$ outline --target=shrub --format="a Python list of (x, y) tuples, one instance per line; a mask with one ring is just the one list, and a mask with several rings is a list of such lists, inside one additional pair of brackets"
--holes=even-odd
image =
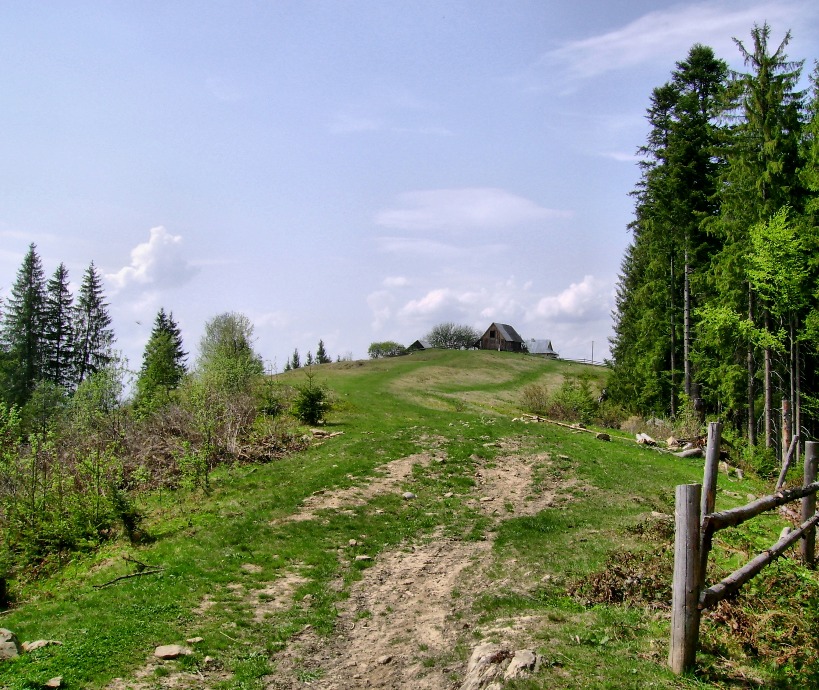
[(596, 398), (592, 393), (588, 381), (575, 379), (565, 379), (559, 390), (551, 397), (548, 414), (558, 419), (573, 422), (591, 423), (597, 411), (598, 405)]
[(309, 425), (318, 424), (324, 420), (326, 412), (329, 408), (328, 394), (325, 388), (315, 383), (313, 371), (307, 371), (307, 383), (303, 386), (298, 387), (296, 396), (293, 405), (293, 415), (302, 422)]
[(530, 384), (524, 388), (522, 393), (523, 399), (523, 408), (527, 411), (533, 414), (545, 414), (549, 406), (549, 397), (546, 389), (543, 385), (537, 384)]

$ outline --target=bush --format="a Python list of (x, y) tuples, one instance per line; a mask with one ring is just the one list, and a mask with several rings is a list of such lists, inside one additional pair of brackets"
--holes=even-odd
[(523, 408), (530, 413), (540, 415), (546, 413), (549, 406), (549, 396), (545, 386), (538, 384), (530, 384), (524, 388), (522, 393), (523, 397)]
[(293, 403), (293, 415), (302, 422), (309, 425), (314, 425), (322, 422), (329, 407), (328, 393), (323, 387), (315, 383), (313, 371), (307, 371), (307, 384), (298, 388), (296, 397)]
[(588, 381), (576, 379), (565, 379), (560, 388), (550, 396), (545, 387), (539, 384), (532, 384), (523, 389), (523, 407), (529, 412), (550, 417), (554, 419), (572, 423), (579, 422), (587, 424), (595, 420), (600, 406), (592, 392)]
[(591, 423), (595, 416), (598, 406), (597, 400), (591, 391), (588, 381), (575, 379), (565, 379), (561, 387), (552, 397), (550, 405), (549, 414), (559, 419), (574, 422)]

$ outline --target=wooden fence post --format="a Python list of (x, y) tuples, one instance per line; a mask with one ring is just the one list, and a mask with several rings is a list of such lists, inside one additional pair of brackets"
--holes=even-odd
[[(817, 470), (817, 450), (819, 450), (819, 442), (805, 442), (804, 480), (803, 486), (807, 486), (816, 480)], [(815, 529), (811, 529), (806, 532), (801, 541), (801, 556), (806, 565), (813, 567), (815, 563)], [(802, 498), (801, 513), (803, 523), (812, 517), (816, 510), (816, 494), (812, 493)]]
[(722, 424), (718, 422), (710, 422), (708, 426), (707, 445), (706, 449), (701, 507), (701, 517), (714, 512), (717, 480), (719, 464)]
[(674, 574), (673, 579), (671, 634), (671, 641), (669, 653), (669, 665), (674, 673), (680, 674), (694, 667), (699, 634), (700, 612), (698, 606), (701, 586), (700, 569), (700, 514), (701, 484), (689, 484), (676, 486)]
[[(704, 468), (703, 486), (700, 509), (700, 520), (707, 515), (714, 512), (715, 508), (716, 493), (719, 464), (722, 424), (718, 422), (710, 422), (708, 426), (707, 443)], [(704, 585), (707, 567), (708, 556), (711, 548), (711, 533), (701, 530), (700, 539), (700, 588)]]

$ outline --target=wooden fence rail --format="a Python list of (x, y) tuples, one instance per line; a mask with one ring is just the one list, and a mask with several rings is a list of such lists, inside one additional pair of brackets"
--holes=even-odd
[[(701, 612), (732, 594), (797, 541), (801, 539), (801, 556), (808, 565), (813, 566), (815, 558), (815, 533), (819, 518), (816, 508), (816, 495), (819, 485), (816, 480), (819, 443), (806, 442), (803, 487), (779, 491), (794, 445), (783, 462), (783, 471), (775, 493), (734, 509), (714, 513), (721, 432), (721, 423), (710, 423), (709, 428), (703, 484), (678, 485), (676, 489), (674, 570), (672, 600), (671, 642), (669, 653), (669, 664), (675, 673), (682, 673), (693, 668), (698, 644)], [(772, 509), (802, 498), (802, 524), (743, 566), (717, 584), (707, 588), (704, 583), (713, 534), (718, 530), (735, 526)]]

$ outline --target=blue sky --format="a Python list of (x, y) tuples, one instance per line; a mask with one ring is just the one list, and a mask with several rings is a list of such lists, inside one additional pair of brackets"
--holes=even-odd
[(634, 152), (645, 141), (648, 98), (696, 42), (711, 46), (736, 69), (742, 67), (732, 36), (748, 42), (753, 23), (770, 22), (776, 43), (791, 29), (790, 58), (806, 60), (806, 75), (819, 55), (819, 3), (809, 0), (674, 2), (549, 1), (389, 2), (385, 1), (61, 2), (4, 2), (0, 14), (0, 293), (7, 295), (29, 243), (36, 242), (48, 276), (63, 260), (75, 286), (92, 259), (103, 274), (119, 348), (136, 369), (158, 307), (174, 312), (193, 360), (206, 320), (223, 311), (244, 312), (255, 324), (258, 352), (279, 371), (296, 346), (303, 358), (322, 338), (329, 354), (364, 358), (372, 341), (393, 340), (408, 344), (442, 321), (462, 322), (483, 331), (493, 320), (511, 324), (526, 338), (549, 338), (564, 357), (601, 359), (608, 351), (614, 290), (632, 215), (630, 193), (639, 177)]

